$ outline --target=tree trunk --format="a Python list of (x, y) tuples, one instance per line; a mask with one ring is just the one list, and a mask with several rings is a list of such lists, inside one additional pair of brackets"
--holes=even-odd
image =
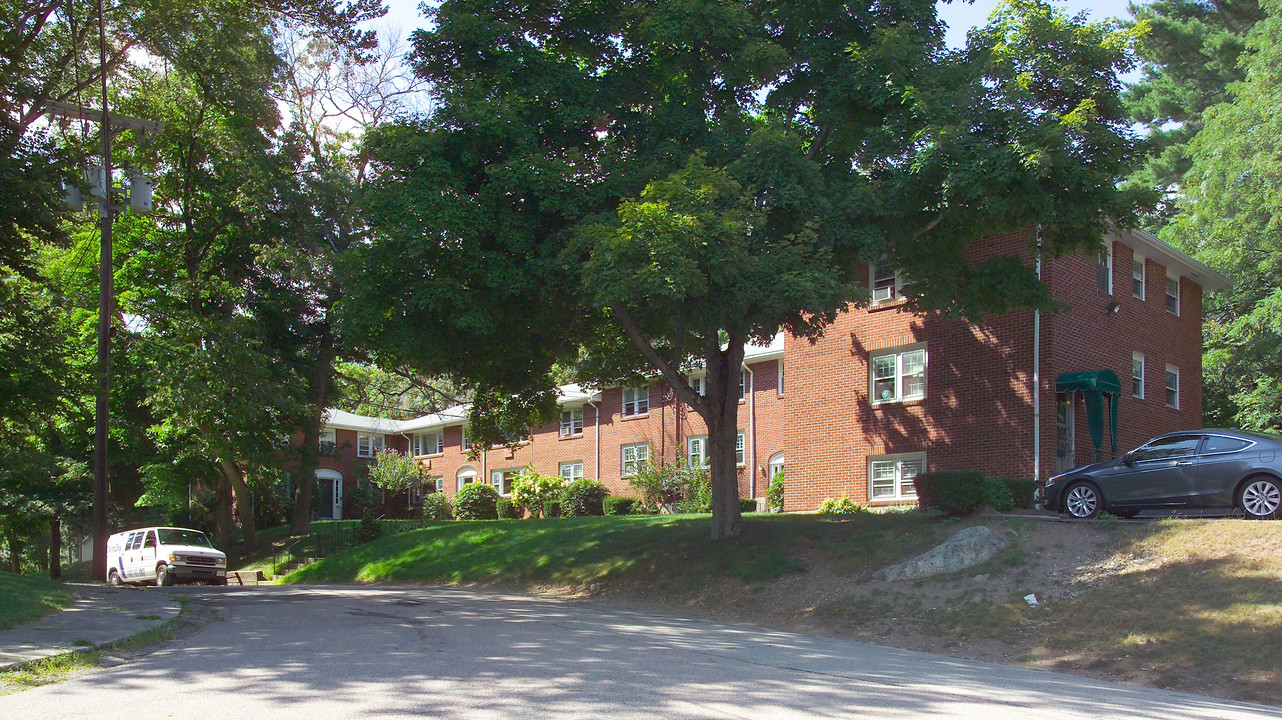
[(62, 530), (61, 525), (61, 521), (58, 516), (54, 516), (50, 523), (51, 532), (50, 535), (50, 553), (49, 574), (51, 579), (58, 579), (62, 577), (61, 568), (61, 554), (62, 550), (61, 535)]
[(221, 470), (234, 494), (236, 506), (239, 512), (244, 540), (244, 547), (248, 552), (257, 549), (256, 533), (252, 494), (241, 470), (234, 461), (224, 459), (220, 461)]
[(217, 476), (217, 484), (215, 490), (214, 513), (215, 533), (217, 540), (218, 546), (225, 549), (231, 546), (232, 527), (233, 523), (232, 502), (232, 491), (229, 479), (220, 471)]
[(708, 445), (707, 454), (710, 466), (712, 524), (711, 540), (720, 540), (740, 535), (743, 529), (735, 457), (735, 450), (738, 427), (738, 385), (744, 352), (743, 340), (732, 336), (728, 348), (723, 351), (713, 345), (705, 353), (708, 374), (706, 410), (701, 414), (708, 428)]
[(299, 449), (296, 468), (297, 480), (294, 505), (291, 516), (290, 536), (301, 536), (309, 534), (314, 489), (319, 456), (319, 433), (326, 409), (328, 387), (332, 377), (335, 355), (333, 334), (327, 331), (322, 337), (314, 369), (309, 380), (308, 394), (309, 412), (308, 421), (302, 430), (302, 445)]
[(10, 571), (15, 575), (21, 573), (21, 560), (24, 547), (14, 530), (10, 529), (7, 533), (7, 541), (9, 549)]

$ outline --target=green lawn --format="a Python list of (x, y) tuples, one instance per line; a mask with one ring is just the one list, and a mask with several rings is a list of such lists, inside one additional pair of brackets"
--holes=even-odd
[[(436, 523), (420, 530), (399, 533), (325, 559), (285, 576), (284, 582), (338, 582), (550, 583), (580, 586), (607, 579), (642, 578), (686, 585), (704, 582), (711, 577), (732, 577), (748, 583), (771, 580), (806, 569), (799, 557), (803, 548), (853, 573), (877, 566), (927, 546), (937, 526), (922, 521), (919, 513), (845, 517), (748, 515), (743, 536), (723, 542), (709, 542), (710, 519), (707, 515), (570, 518)], [(903, 539), (891, 544), (876, 541), (888, 535)]]
[(7, 572), (0, 572), (0, 632), (51, 614), (69, 605), (72, 599), (72, 592), (61, 583), (41, 576), (25, 575), (17, 575)]

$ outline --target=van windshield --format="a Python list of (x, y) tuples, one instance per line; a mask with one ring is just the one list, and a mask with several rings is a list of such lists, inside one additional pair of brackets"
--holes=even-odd
[(159, 529), (159, 534), (160, 540), (163, 545), (183, 545), (205, 547), (212, 548), (212, 544), (202, 532), (192, 530), (170, 529)]

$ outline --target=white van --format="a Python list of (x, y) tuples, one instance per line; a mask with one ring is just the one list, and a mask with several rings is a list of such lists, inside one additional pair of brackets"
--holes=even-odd
[(129, 583), (153, 583), (159, 586), (168, 586), (178, 582), (204, 581), (216, 585), (226, 585), (226, 555), (214, 548), (205, 534), (197, 530), (167, 527), (154, 527), (137, 529), (111, 535), (107, 544), (107, 581), (114, 586)]

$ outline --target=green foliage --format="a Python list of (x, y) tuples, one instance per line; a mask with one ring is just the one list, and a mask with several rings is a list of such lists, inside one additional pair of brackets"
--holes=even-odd
[(677, 511), (683, 513), (706, 513), (711, 511), (712, 501), (712, 492), (709, 467), (684, 467), (681, 472), (681, 496), (677, 503)]
[(1180, 214), (1162, 236), (1231, 278), (1234, 285), (1205, 298), (1203, 374), (1205, 395), (1204, 418), (1206, 425), (1272, 431), (1282, 425), (1282, 295), (1282, 232), (1277, 221), (1282, 215), (1282, 178), (1276, 170), (1282, 165), (1282, 42), (1282, 8), (1271, 2), (1269, 15), (1252, 29), (1242, 65), (1246, 80), (1231, 87), (1231, 101), (1207, 110), (1204, 128), (1193, 143), (1193, 161)]
[(937, 509), (950, 516), (964, 516), (976, 512), (987, 502), (989, 484), (983, 474), (977, 471), (940, 471), (919, 474), (914, 480), (914, 485), (918, 498), (920, 507), (924, 509)]
[(651, 506), (674, 503), (682, 497), (684, 478), (684, 467), (661, 461), (653, 463), (648, 463), (636, 470), (633, 476), (628, 479), (629, 485), (639, 493), (644, 504)]
[(525, 510), (506, 498), (500, 498), (497, 504), (497, 514), (499, 519), (519, 519), (524, 517)]
[(772, 512), (782, 512), (784, 504), (785, 490), (785, 470), (777, 471), (769, 484), (766, 492), (767, 506)]
[(1032, 509), (1034, 496), (1037, 484), (1032, 478), (1004, 478), (997, 480), (1005, 485), (1012, 501), (1013, 509)]
[(740, 509), (741, 513), (756, 512), (757, 508), (757, 502), (755, 498), (740, 498)]
[(603, 513), (607, 516), (623, 516), (632, 514), (638, 502), (637, 498), (618, 496), (606, 496), (603, 500)]
[(596, 480), (584, 478), (566, 485), (561, 494), (561, 510), (564, 515), (573, 517), (582, 516), (600, 516), (604, 514), (603, 501), (609, 493), (605, 485)]
[(422, 482), (422, 467), (410, 454), (391, 449), (384, 449), (375, 453), (374, 462), (366, 468), (372, 484), (386, 491), (397, 493), (405, 492)]
[(429, 494), (424, 497), (422, 510), (424, 519), (443, 521), (453, 519), (450, 501), (444, 493), (435, 492)]
[(1149, 224), (1159, 227), (1170, 221), (1186, 185), (1185, 176), (1192, 164), (1191, 142), (1203, 128), (1206, 110), (1229, 99), (1229, 86), (1245, 78), (1245, 69), (1240, 62), (1249, 32), (1266, 14), (1258, 0), (1156, 0), (1132, 7), (1137, 25), (1142, 24), (1145, 31), (1138, 44), (1144, 77), (1129, 87), (1124, 97), (1130, 118), (1146, 127), (1145, 144), (1148, 156), (1146, 164), (1130, 177), (1130, 182), (1158, 192), (1159, 204)]
[(457, 520), (491, 520), (499, 518), (497, 506), (501, 496), (493, 486), (484, 483), (470, 483), (463, 486), (455, 496), (454, 505), (454, 515)]
[(817, 509), (817, 513), (823, 515), (854, 515), (868, 512), (867, 508), (861, 505), (846, 495), (834, 498), (832, 497), (822, 500)]
[(542, 515), (546, 518), (556, 518), (562, 516), (562, 508), (560, 499), (549, 499), (544, 501), (542, 508)]
[(527, 466), (512, 480), (512, 499), (515, 506), (529, 512), (535, 518), (542, 512), (546, 502), (553, 499), (559, 499), (567, 483), (564, 477), (538, 474), (532, 466)]
[(376, 513), (368, 512), (362, 514), (359, 525), (357, 526), (356, 533), (357, 542), (362, 543), (370, 542), (382, 536), (383, 531)]
[(1009, 512), (1015, 508), (1015, 504), (1011, 489), (1006, 482), (1000, 479), (986, 477), (984, 481), (984, 504), (998, 512)]
[(357, 484), (355, 488), (347, 492), (344, 497), (344, 517), (363, 517), (370, 516), (377, 517), (381, 506), (381, 492), (372, 483), (366, 482)]

